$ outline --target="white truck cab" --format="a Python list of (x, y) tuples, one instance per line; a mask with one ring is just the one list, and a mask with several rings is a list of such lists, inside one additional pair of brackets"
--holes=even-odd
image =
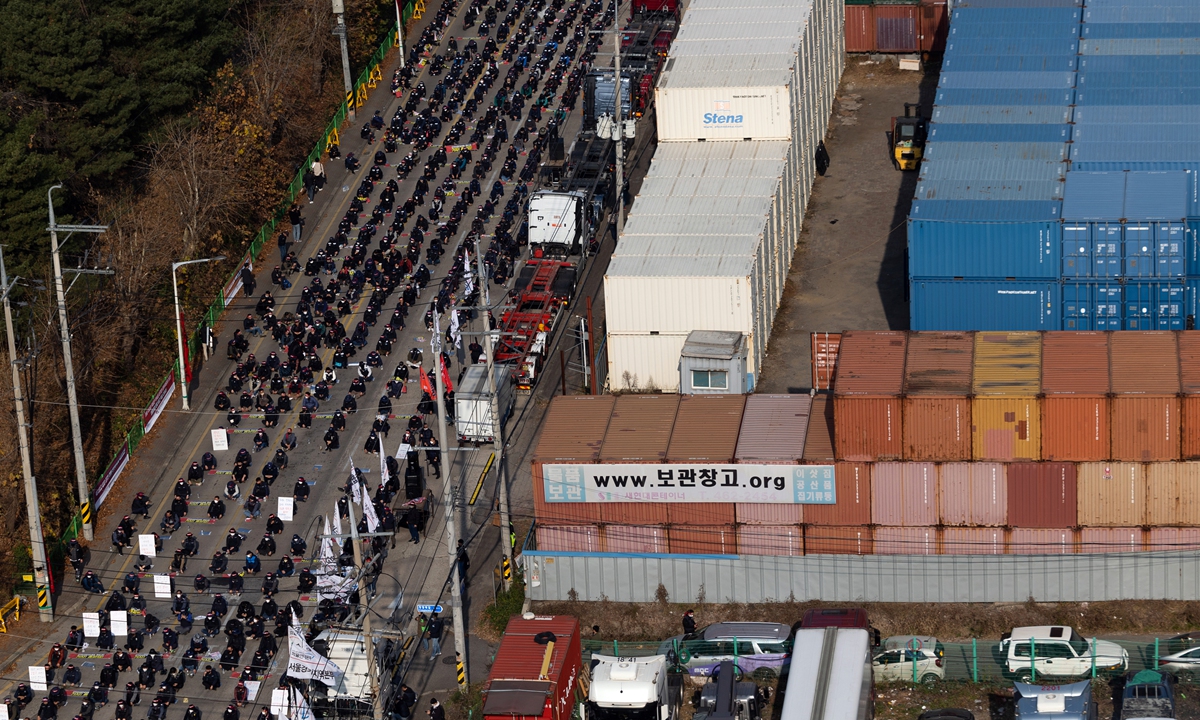
[(591, 683), (588, 690), (587, 714), (589, 720), (675, 720), (682, 694), (682, 676), (669, 674), (666, 655), (642, 657), (621, 657), (593, 654), (591, 660)]

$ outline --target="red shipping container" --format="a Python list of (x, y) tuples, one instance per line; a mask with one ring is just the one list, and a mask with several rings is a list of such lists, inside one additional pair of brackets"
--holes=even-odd
[(537, 546), (538, 550), (556, 552), (602, 552), (601, 534), (599, 526), (589, 525), (545, 526), (539, 524), (536, 530)]
[(1042, 458), (1048, 460), (1094, 461), (1111, 458), (1110, 431), (1110, 405), (1108, 397), (1110, 389), (1109, 348), (1108, 332), (1048, 332), (1043, 335), (1042, 376)]
[(972, 459), (972, 447), (970, 395), (972, 391), (973, 337), (970, 333), (923, 332), (909, 334), (905, 368), (903, 412), (903, 446), (905, 459), (924, 461), (951, 461)]
[(807, 505), (804, 509), (804, 522), (811, 525), (834, 526), (845, 526), (866, 525), (871, 523), (871, 475), (872, 465), (867, 463), (836, 463), (835, 470), (836, 504), (832, 505)]
[(874, 5), (876, 50), (880, 52), (913, 53), (919, 52), (920, 44), (918, 39), (919, 9), (916, 5)]
[(733, 462), (738, 441), (746, 399), (745, 395), (683, 395), (680, 400), (667, 450), (666, 460), (675, 463), (695, 463), (702, 462), (727, 463)]
[(839, 460), (858, 461), (894, 460), (901, 459), (903, 447), (902, 436), (901, 395), (903, 388), (907, 335), (901, 332), (873, 332), (855, 331), (844, 333), (840, 347), (834, 396), (835, 454)]
[(805, 442), (808, 431), (813, 403), (813, 397), (808, 395), (755, 395), (747, 396), (734, 458), (741, 463), (776, 463), (797, 464), (803, 459)]
[(824, 554), (842, 554), (865, 555), (873, 554), (872, 528), (865, 526), (818, 526), (806, 525), (805, 530), (805, 555)]
[(947, 527), (942, 530), (941, 553), (949, 555), (1001, 555), (1006, 553), (1006, 531), (1002, 528), (980, 527)]
[(1109, 528), (1084, 528), (1079, 531), (1079, 553), (1089, 553), (1140, 552), (1144, 549), (1144, 530), (1139, 527)]
[(641, 554), (645, 553), (656, 554), (664, 554), (668, 552), (667, 535), (666, 527), (661, 526), (608, 525), (603, 528), (604, 552), (618, 553)]
[(835, 425), (833, 417), (833, 400), (828, 394), (819, 394), (813, 397), (807, 430), (804, 441), (803, 454), (804, 462), (810, 464), (824, 464), (833, 462), (835, 457), (834, 446), (834, 435)]
[(879, 525), (906, 526), (930, 526), (938, 524), (938, 467), (932, 463), (903, 463), (876, 463), (872, 473), (872, 523)]
[(845, 5), (845, 52), (862, 52), (867, 53), (875, 51), (875, 26), (873, 6), (869, 5)]
[(1110, 376), (1113, 396), (1111, 414), (1112, 459), (1143, 462), (1180, 459), (1181, 454), (1180, 429), (1182, 425), (1179, 396), (1181, 391), (1179, 351), (1177, 333), (1124, 331), (1110, 334)]
[(735, 503), (666, 503), (668, 523), (674, 525), (732, 525), (735, 521)]
[(949, 25), (946, 0), (922, 0), (920, 7), (920, 48), (922, 52), (943, 53), (945, 49)]
[(941, 524), (964, 526), (1004, 526), (1007, 522), (1007, 485), (1005, 464), (980, 462), (976, 463), (946, 463), (940, 466), (939, 487), (939, 504)]
[(737, 544), (739, 555), (800, 556), (804, 554), (804, 539), (803, 528), (798, 525), (742, 525), (737, 528)]
[(762, 503), (738, 503), (735, 508), (735, 521), (740, 524), (761, 525), (790, 525), (803, 523), (804, 514), (804, 506), (800, 504)]
[(670, 554), (698, 554), (737, 555), (736, 534), (734, 526), (726, 525), (724, 526), (672, 526), (667, 533)]
[(556, 396), (551, 403), (541, 427), (541, 433), (533, 454), (532, 473), (535, 517), (539, 523), (551, 525), (578, 524), (595, 524), (601, 521), (600, 507), (592, 503), (563, 503), (546, 501), (542, 465), (547, 464), (590, 464), (596, 462), (615, 402), (614, 396), (580, 396)]
[(1181, 419), (1182, 423), (1182, 458), (1187, 459), (1200, 459), (1200, 333), (1184, 332), (1178, 335), (1180, 374), (1182, 397)]
[(931, 555), (938, 554), (938, 529), (934, 527), (887, 527), (882, 526), (874, 528), (874, 553), (884, 555)]
[[(539, 616), (529, 620), (515, 615), (508, 623), (482, 691), (483, 698), (482, 715), (485, 720), (570, 720), (575, 707), (576, 689), (582, 666), (581, 643), (578, 618), (566, 616)], [(553, 645), (540, 643), (535, 638), (545, 632), (554, 633)], [(541, 674), (548, 655), (549, 661), (545, 677)]]
[(1010, 531), (1009, 544), (1009, 554), (1032, 555), (1069, 554), (1075, 553), (1076, 531), (1070, 528), (1015, 528)]
[(1200, 528), (1192, 527), (1185, 528), (1173, 527), (1152, 527), (1148, 530), (1146, 542), (1146, 551), (1178, 551), (1185, 550), (1192, 551), (1200, 549)]
[(664, 525), (668, 523), (668, 504), (652, 502), (632, 502), (630, 503), (594, 503), (599, 509), (599, 516), (601, 521), (606, 524), (637, 525)]
[(652, 463), (661, 463), (665, 458), (679, 404), (680, 396), (659, 394), (647, 395), (621, 395), (616, 399), (599, 454), (600, 462), (623, 463), (635, 462)]
[(1008, 524), (1015, 528), (1055, 528), (1074, 527), (1077, 523), (1077, 478), (1076, 467), (1073, 463), (1051, 462), (1044, 463), (1017, 462), (1008, 464), (1007, 479)]

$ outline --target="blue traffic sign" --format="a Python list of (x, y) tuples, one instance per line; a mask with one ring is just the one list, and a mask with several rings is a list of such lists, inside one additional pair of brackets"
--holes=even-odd
[(432, 612), (440, 613), (443, 611), (443, 607), (439, 604), (418, 604), (417, 607), (418, 612), (425, 613), (434, 613)]

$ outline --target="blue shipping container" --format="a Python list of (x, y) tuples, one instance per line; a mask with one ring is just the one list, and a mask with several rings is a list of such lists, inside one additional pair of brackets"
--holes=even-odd
[(938, 85), (939, 89), (970, 89), (974, 88), (1033, 89), (1041, 88), (1054, 89), (1067, 89), (1075, 86), (1076, 73), (1072, 71), (1057, 72), (950, 72), (943, 71), (940, 75)]
[(910, 283), (910, 329), (918, 331), (1035, 331), (1060, 329), (1059, 297), (1061, 292), (1058, 282), (1027, 280), (1020, 281), (915, 279)]
[(1078, 56), (1025, 54), (1015, 55), (982, 55), (969, 53), (963, 43), (959, 43), (956, 52), (943, 58), (942, 72), (1027, 72), (1060, 71), (1071, 72), (1077, 69)]
[(1179, 56), (1175, 57), (1159, 56), (1106, 56), (1083, 57), (1079, 59), (1077, 69), (1081, 71), (1120, 72), (1154, 72), (1159, 71), (1200, 72), (1200, 56)]
[(1062, 287), (1062, 296), (1061, 300), (1062, 316), (1061, 329), (1075, 331), (1102, 331), (1122, 329), (1123, 290), (1121, 285), (1115, 282), (1063, 282)]
[[(1047, 24), (1025, 21), (1018, 22), (1000, 22), (984, 24), (951, 24), (948, 39), (957, 40), (965, 38), (1043, 38), (1068, 40), (1078, 38), (1081, 26), (1077, 23), (1055, 23)], [(1028, 12), (1017, 12), (1016, 15), (1030, 16)]]
[(1185, 319), (1186, 286), (1183, 282), (1127, 281), (1123, 287), (1123, 330), (1184, 330)]
[(1151, 105), (1147, 106), (1129, 105), (1090, 105), (1074, 108), (1073, 119), (1078, 124), (1086, 124), (1093, 128), (1100, 127), (1110, 124), (1117, 125), (1142, 125), (1153, 124), (1157, 125), (1180, 124), (1190, 125), (1197, 123), (1200, 116), (1200, 106), (1174, 106)]
[(933, 222), (909, 218), (908, 230), (909, 277), (955, 278), (1036, 278), (1057, 279), (1060, 275), (1061, 227), (1057, 222), (1020, 223)]
[(947, 105), (1004, 105), (1019, 106), (1030, 105), (1069, 106), (1074, 104), (1074, 90), (1023, 89), (949, 89), (937, 91), (934, 106)]
[(1078, 53), (1078, 41), (1074, 40), (1066, 42), (1059, 38), (1022, 38), (981, 37), (977, 38), (959, 38), (949, 39), (946, 46), (945, 57), (981, 56), (991, 58), (1009, 56), (1018, 56), (1023, 54), (1040, 57), (1058, 57), (1071, 58), (1073, 63)]
[(1016, 106), (976, 105), (961, 105), (957, 106), (935, 106), (931, 118), (934, 123), (988, 124), (992, 126), (1011, 123), (1022, 124), (1066, 124), (1072, 121), (1072, 108), (1053, 106)]
[(1094, 70), (1080, 71), (1077, 76), (1076, 87), (1081, 90), (1103, 90), (1122, 89), (1134, 87), (1141, 88), (1193, 88), (1200, 85), (1200, 80), (1194, 75), (1185, 71), (1165, 70), (1154, 72), (1107, 72)]
[(1110, 23), (1195, 23), (1200, 22), (1200, 8), (1193, 6), (1176, 5), (1172, 6), (1130, 5), (1126, 4), (1096, 7), (1089, 3), (1089, 7), (1085, 10), (1083, 20), (1087, 24)]
[(1083, 38), (1090, 39), (1163, 39), (1200, 37), (1200, 23), (1192, 22), (1162, 22), (1158, 23), (1144, 22), (1130, 22), (1126, 23), (1084, 23), (1083, 28)]
[[(1071, 126), (1064, 124), (1028, 124), (956, 123), (934, 122), (929, 126), (928, 139), (932, 142), (1028, 142), (1045, 143), (1066, 142), (1071, 139)], [(1186, 129), (1192, 126), (1178, 126)], [(1192, 139), (1200, 135), (1191, 135)]]
[(954, 8), (951, 18), (952, 22), (979, 24), (1009, 23), (1016, 22), (1067, 24), (1078, 24), (1082, 18), (1082, 9), (1077, 7), (1042, 8), (1036, 13), (1030, 13), (1023, 8), (1001, 7), (984, 8), (967, 6)]
[(1169, 56), (1192, 55), (1200, 54), (1200, 38), (1156, 39), (1139, 39), (1118, 38), (1114, 39), (1086, 39), (1079, 42), (1079, 53), (1086, 56), (1099, 55)]
[(1061, 214), (1061, 201), (1054, 200), (1038, 201), (1014, 201), (996, 202), (984, 200), (917, 200), (912, 203), (909, 216), (911, 220), (1018, 223), (1045, 221), (1057, 221)]
[(1119, 223), (1082, 223), (1064, 222), (1062, 230), (1063, 236), (1062, 278), (1116, 278), (1122, 276), (1122, 229)]

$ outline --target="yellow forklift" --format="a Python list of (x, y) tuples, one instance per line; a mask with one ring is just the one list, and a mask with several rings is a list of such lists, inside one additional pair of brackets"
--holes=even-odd
[(922, 159), (927, 137), (927, 120), (921, 116), (921, 108), (919, 104), (904, 103), (904, 117), (893, 117), (889, 137), (889, 147), (892, 162), (895, 168), (902, 171), (917, 170)]

